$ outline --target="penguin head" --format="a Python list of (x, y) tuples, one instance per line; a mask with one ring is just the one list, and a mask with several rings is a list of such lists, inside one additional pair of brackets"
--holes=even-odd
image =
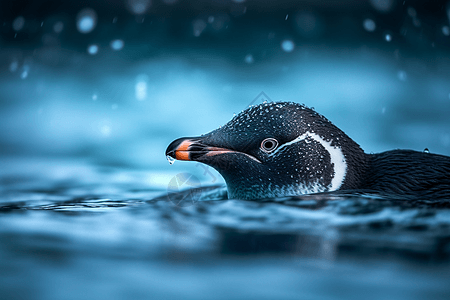
[(197, 161), (215, 168), (226, 181), (229, 199), (256, 199), (289, 196), (337, 190), (355, 185), (358, 175), (353, 169), (365, 155), (361, 148), (343, 132), (324, 117), (306, 106), (290, 102), (269, 102), (248, 108), (237, 115), (225, 125), (207, 134), (197, 137), (180, 138), (171, 143), (166, 150), (166, 155), (179, 160)]

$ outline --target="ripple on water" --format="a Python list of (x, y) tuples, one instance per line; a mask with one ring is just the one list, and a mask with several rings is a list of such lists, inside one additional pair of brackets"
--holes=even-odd
[[(157, 186), (149, 186), (145, 173), (119, 169), (98, 169), (93, 166), (76, 164), (73, 169), (67, 164), (40, 172), (25, 174), (0, 171), (0, 179), (3, 184), (0, 190), (0, 240), (9, 242), (0, 244), (0, 268), (11, 271), (0, 274), (0, 279), (15, 278), (19, 281), (33, 270), (48, 282), (72, 276), (71, 284), (82, 284), (83, 280), (75, 274), (85, 274), (89, 265), (104, 266), (93, 270), (98, 278), (108, 278), (117, 286), (135, 284), (137, 278), (129, 275), (138, 272), (141, 278), (154, 278), (186, 280), (196, 274), (209, 286), (217, 287), (214, 274), (201, 266), (215, 266), (213, 270), (229, 270), (231, 263), (236, 280), (252, 285), (252, 279), (274, 271), (278, 278), (284, 278), (289, 291), (308, 289), (307, 278), (318, 272), (313, 284), (336, 284), (356, 287), (371, 282), (374, 291), (389, 282), (373, 281), (373, 271), (389, 273), (413, 283), (431, 295), (443, 295), (450, 292), (444, 282), (449, 274), (450, 250), (450, 216), (449, 203), (432, 201), (396, 199), (361, 193), (344, 194), (329, 193), (255, 201), (227, 200), (226, 187), (217, 185), (199, 188), (195, 194), (190, 189), (168, 194), (166, 190)], [(174, 205), (187, 195), (200, 195), (192, 205)], [(351, 282), (337, 275), (349, 270), (356, 274)], [(179, 296), (187, 290), (171, 286), (171, 291)], [(18, 285), (5, 285), (0, 283), (0, 289), (21, 289)], [(43, 286), (38, 279), (29, 284), (34, 288)], [(75, 170), (84, 170), (85, 176), (77, 178)], [(403, 294), (410, 290), (396, 286), (397, 292)], [(172, 275), (166, 278), (155, 270), (168, 272)], [(392, 269), (392, 264), (400, 264), (404, 267)], [(146, 291), (147, 283), (136, 287)], [(176, 267), (177, 273), (169, 272), (172, 267)], [(422, 262), (421, 267), (415, 270), (415, 265)], [(424, 265), (431, 270), (425, 272)]]

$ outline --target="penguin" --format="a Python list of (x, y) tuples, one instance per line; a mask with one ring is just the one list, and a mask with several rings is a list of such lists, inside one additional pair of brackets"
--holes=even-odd
[(363, 192), (403, 197), (434, 198), (450, 198), (450, 157), (448, 156), (410, 150), (394, 150), (373, 154), (366, 154), (361, 147), (331, 122), (313, 109), (293, 102), (268, 102), (245, 109), (226, 124), (206, 134), (196, 137), (185, 137), (174, 140), (166, 150), (166, 156), (171, 159), (201, 162), (214, 168), (220, 173), (226, 182), (229, 199), (260, 199), (302, 195), (306, 194), (338, 191)]

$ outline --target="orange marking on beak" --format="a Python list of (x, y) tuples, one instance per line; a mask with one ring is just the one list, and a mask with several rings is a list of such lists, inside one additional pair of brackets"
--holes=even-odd
[(175, 155), (177, 160), (182, 160), (189, 161), (189, 154), (188, 149), (192, 143), (192, 141), (190, 140), (186, 140), (182, 142), (175, 151)]

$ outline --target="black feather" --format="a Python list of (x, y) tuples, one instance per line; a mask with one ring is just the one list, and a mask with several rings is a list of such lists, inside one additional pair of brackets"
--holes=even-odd
[(381, 153), (369, 155), (368, 165), (364, 179), (359, 188), (389, 194), (412, 196), (420, 198), (445, 198), (450, 199), (450, 157), (441, 155), (414, 151), (410, 150), (394, 150)]

